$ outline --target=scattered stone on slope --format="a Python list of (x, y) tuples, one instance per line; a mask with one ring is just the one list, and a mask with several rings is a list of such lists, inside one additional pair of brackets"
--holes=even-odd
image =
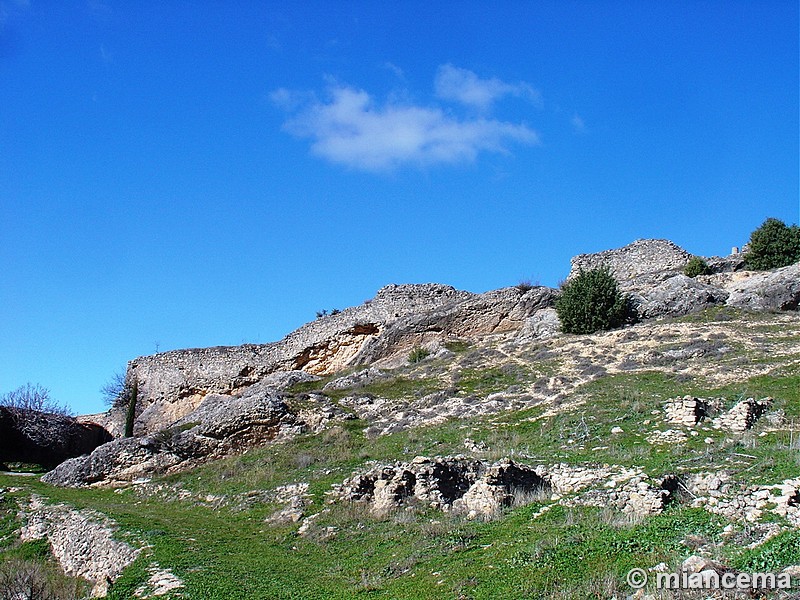
[(679, 316), (698, 311), (712, 305), (725, 303), (729, 292), (701, 282), (682, 274), (678, 274), (635, 296), (634, 301), (639, 317), (645, 319), (666, 315)]
[(582, 270), (586, 271), (603, 266), (609, 267), (623, 291), (631, 292), (648, 289), (669, 278), (681, 273), (692, 255), (672, 242), (662, 239), (640, 239), (624, 247), (592, 254), (581, 254), (571, 259), (571, 270), (568, 279), (574, 277)]
[(270, 499), (274, 502), (284, 506), (265, 519), (267, 523), (273, 524), (296, 523), (305, 517), (304, 511), (310, 500), (309, 489), (308, 483), (301, 482), (280, 486), (275, 489), (273, 494)]
[(685, 442), (688, 438), (687, 434), (682, 431), (673, 429), (669, 429), (665, 430), (656, 430), (647, 434), (646, 439), (650, 444), (657, 445), (679, 445)]
[(726, 303), (731, 306), (753, 310), (797, 310), (800, 303), (800, 262), (773, 271), (754, 274), (750, 277), (733, 282), (726, 287), (729, 294)]
[(56, 558), (65, 574), (86, 579), (94, 584), (92, 597), (104, 597), (108, 592), (109, 585), (115, 581), (126, 567), (135, 560), (141, 549), (132, 547), (124, 542), (114, 539), (115, 524), (101, 514), (85, 510), (77, 510), (62, 504), (47, 506), (40, 497), (34, 497), (27, 506), (22, 506), (22, 516), (26, 524), (19, 530), (22, 541), (47, 539)]
[(332, 380), (326, 384), (322, 389), (324, 391), (329, 391), (354, 388), (370, 384), (385, 377), (384, 373), (381, 370), (374, 367), (369, 367), (351, 374), (345, 375)]
[(156, 563), (152, 563), (147, 569), (149, 576), (147, 581), (135, 590), (134, 595), (137, 598), (141, 598), (145, 599), (163, 596), (171, 593), (184, 587), (184, 582), (169, 569), (163, 569)]

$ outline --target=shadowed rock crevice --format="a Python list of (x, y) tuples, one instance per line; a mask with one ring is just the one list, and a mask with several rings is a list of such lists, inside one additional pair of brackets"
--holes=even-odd
[(63, 415), (51, 414), (28, 410), (20, 410), (0, 407), (0, 462), (20, 462), (38, 464), (50, 469), (67, 459), (87, 453), (112, 439), (108, 431), (96, 424), (78, 422), (75, 418)]

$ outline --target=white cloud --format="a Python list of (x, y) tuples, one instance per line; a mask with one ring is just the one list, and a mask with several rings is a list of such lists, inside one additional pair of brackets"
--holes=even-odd
[(572, 126), (575, 133), (586, 133), (586, 126), (584, 120), (578, 115), (576, 114), (572, 116), (571, 122)]
[(508, 152), (507, 145), (513, 143), (532, 145), (539, 142), (538, 134), (526, 125), (506, 122), (484, 116), (477, 118), (458, 118), (437, 107), (421, 106), (394, 100), (378, 105), (368, 93), (360, 89), (334, 84), (329, 90), (330, 97), (323, 101), (283, 89), (275, 91), (271, 96), (274, 103), (293, 115), (285, 124), (285, 130), (298, 137), (311, 139), (311, 149), (314, 154), (333, 162), (359, 169), (375, 171), (390, 170), (404, 164), (424, 165), (449, 164), (473, 161), (480, 152)]
[(494, 102), (506, 96), (520, 97), (537, 104), (541, 102), (540, 94), (530, 85), (523, 82), (511, 84), (502, 81), (496, 78), (488, 79), (481, 79), (474, 72), (456, 67), (450, 64), (439, 66), (435, 82), (436, 95), (440, 98), (446, 100), (456, 101), (484, 112), (490, 110)]

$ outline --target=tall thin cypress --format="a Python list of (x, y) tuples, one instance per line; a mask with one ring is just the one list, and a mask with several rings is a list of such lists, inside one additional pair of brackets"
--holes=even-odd
[(136, 412), (136, 407), (138, 392), (138, 382), (134, 379), (130, 389), (128, 406), (125, 427), (125, 437), (132, 437), (133, 435), (134, 424)]

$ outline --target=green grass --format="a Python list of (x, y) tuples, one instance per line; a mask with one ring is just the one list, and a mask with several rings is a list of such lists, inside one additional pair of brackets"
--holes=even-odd
[(474, 522), (429, 511), (414, 515), (400, 513), (376, 520), (358, 507), (337, 504), (319, 523), (319, 527), (336, 527), (336, 535), (329, 540), (316, 535), (307, 539), (295, 537), (291, 527), (265, 526), (263, 508), (240, 512), (138, 498), (130, 491), (53, 489), (32, 481), (29, 488), (57, 500), (101, 510), (116, 520), (125, 531), (152, 546), (115, 585), (111, 598), (130, 598), (132, 591), (147, 578), (146, 567), (152, 560), (168, 567), (186, 582), (184, 597), (205, 599), (226, 598), (449, 598), (462, 594), (474, 599), (536, 597), (544, 590), (573, 598), (603, 598), (606, 587), (624, 591), (624, 572), (635, 566), (677, 561), (691, 553), (681, 542), (689, 533), (716, 540), (724, 523), (704, 511), (679, 507), (636, 525), (619, 525), (614, 513), (592, 508), (566, 508), (558, 506), (537, 519), (532, 518), (538, 503), (509, 512), (503, 519), (490, 522)]
[[(155, 561), (186, 581), (184, 599), (444, 598), (487, 599), (546, 598), (576, 599), (625, 597), (632, 592), (623, 579), (630, 567), (649, 568), (663, 561), (674, 568), (701, 545), (713, 549), (717, 559), (743, 570), (777, 570), (800, 561), (800, 533), (790, 530), (753, 549), (722, 541), (725, 519), (676, 501), (661, 514), (639, 521), (610, 509), (554, 506), (536, 518), (543, 502), (509, 510), (492, 522), (472, 521), (419, 506), (415, 512), (401, 511), (376, 519), (363, 506), (328, 502), (331, 487), (368, 465), (426, 456), (463, 454), (465, 437), (486, 445), (477, 456), (490, 461), (509, 456), (530, 464), (617, 465), (640, 468), (655, 478), (671, 473), (725, 470), (748, 484), (774, 484), (800, 473), (800, 366), (782, 358), (771, 372), (722, 386), (698, 376), (643, 370), (600, 376), (576, 389), (564, 402), (580, 401), (580, 405), (545, 416), (546, 405), (469, 419), (458, 419), (372, 438), (364, 434), (370, 423), (356, 419), (340, 423), (324, 431), (230, 456), (181, 473), (155, 478), (153, 483), (164, 486), (162, 496), (147, 496), (132, 489), (54, 489), (33, 478), (0, 476), (0, 487), (21, 487), (12, 497), (38, 493), (53, 501), (101, 511), (120, 523), (120, 535), (150, 546), (113, 587), (111, 599), (128, 598), (148, 578), (147, 566)], [(458, 355), (388, 370), (385, 377), (348, 389), (325, 392), (334, 402), (354, 393), (408, 402), (438, 391), (479, 398), (525, 388), (543, 376), (559, 374), (561, 358), (543, 346), (520, 351), (520, 364), (495, 351), (461, 344), (450, 349)], [(687, 394), (708, 398), (726, 397), (728, 407), (741, 398), (771, 396), (787, 421), (775, 429), (762, 419), (754, 430), (740, 434), (715, 430), (702, 422), (683, 444), (653, 445), (645, 440), (651, 431), (679, 428), (664, 421), (663, 402)], [(298, 524), (270, 525), (264, 520), (279, 507), (271, 502), (242, 504), (243, 494), (297, 482), (309, 483), (309, 514), (322, 511), (308, 537), (297, 536)], [(731, 327), (762, 328), (767, 349), (754, 352), (737, 346), (735, 359), (746, 367), (769, 359), (769, 342), (781, 333), (763, 316), (719, 307), (676, 320), (688, 323), (728, 323)], [(0, 559), (21, 556), (48, 562), (47, 547), (38, 542), (18, 545), (12, 533), (19, 525), (10, 496), (0, 507)], [(289, 403), (298, 407), (335, 376), (293, 386)], [(219, 508), (204, 500), (207, 494), (228, 498)], [(672, 339), (665, 339), (663, 347), (683, 348)], [(190, 498), (178, 500), (177, 490), (189, 490)], [(762, 521), (783, 521), (767, 513)], [(735, 526), (744, 538), (748, 526)]]

